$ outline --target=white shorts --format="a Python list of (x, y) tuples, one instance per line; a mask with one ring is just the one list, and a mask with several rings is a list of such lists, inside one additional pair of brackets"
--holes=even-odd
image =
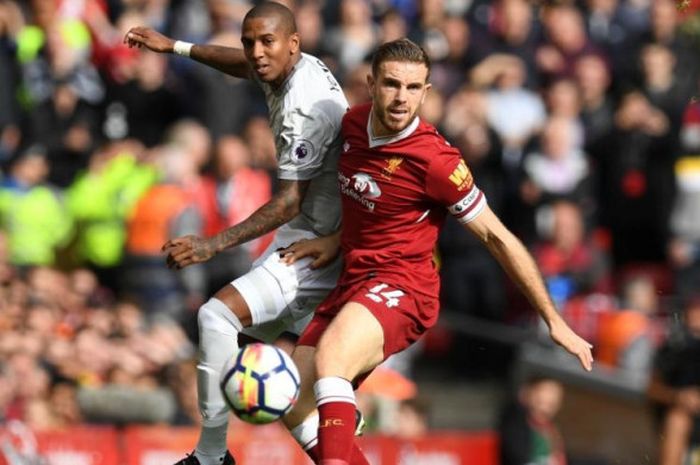
[(258, 260), (253, 265), (251, 271), (231, 282), (239, 292), (248, 305), (252, 319), (251, 327), (245, 328), (242, 333), (270, 344), (283, 332), (289, 332), (300, 335), (312, 317), (316, 307), (335, 286), (342, 268), (342, 262), (339, 257), (329, 266), (312, 271), (308, 266), (312, 259), (307, 258), (288, 266), (281, 262), (277, 251), (303, 239), (312, 239), (317, 237), (313, 232), (291, 229), (285, 225), (279, 228), (272, 243)]

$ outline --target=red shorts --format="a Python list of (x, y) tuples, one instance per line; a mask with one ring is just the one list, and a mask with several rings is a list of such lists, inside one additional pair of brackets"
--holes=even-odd
[(316, 310), (314, 317), (298, 340), (297, 345), (305, 345), (315, 347), (326, 329), (345, 304), (349, 302), (359, 303), (368, 309), (380, 323), (384, 334), (384, 359), (395, 353), (400, 352), (415, 342), (432, 324), (427, 325), (420, 319), (417, 300), (412, 293), (384, 283), (378, 278), (348, 286), (340, 286), (334, 289)]

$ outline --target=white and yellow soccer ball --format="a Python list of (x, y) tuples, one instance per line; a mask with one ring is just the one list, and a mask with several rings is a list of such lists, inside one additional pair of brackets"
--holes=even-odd
[(254, 424), (265, 424), (279, 419), (291, 410), (298, 398), (300, 389), (300, 377), (297, 367), (289, 356), (279, 348), (267, 344), (255, 343), (244, 346), (239, 353), (225, 364), (221, 374), (220, 385), (225, 401), (233, 412), (242, 420)]

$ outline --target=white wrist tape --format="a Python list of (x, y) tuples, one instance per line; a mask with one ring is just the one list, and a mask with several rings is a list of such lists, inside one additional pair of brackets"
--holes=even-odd
[(186, 42), (177, 40), (174, 44), (173, 48), (173, 52), (178, 55), (186, 57), (189, 57), (191, 50), (194, 45), (193, 43)]

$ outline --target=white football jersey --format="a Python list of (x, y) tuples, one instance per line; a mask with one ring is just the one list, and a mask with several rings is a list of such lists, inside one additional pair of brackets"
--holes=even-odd
[(287, 226), (293, 229), (310, 230), (319, 235), (326, 235), (338, 229), (340, 221), (340, 204), (337, 183), (337, 164), (342, 145), (340, 134), (341, 120), (349, 106), (340, 86), (332, 74), (320, 59), (304, 53), (282, 86), (273, 90), (269, 84), (258, 81), (264, 91), (269, 111), (270, 126), (275, 136), (278, 161), (278, 178), (285, 180), (311, 180), (299, 215), (289, 222)]

